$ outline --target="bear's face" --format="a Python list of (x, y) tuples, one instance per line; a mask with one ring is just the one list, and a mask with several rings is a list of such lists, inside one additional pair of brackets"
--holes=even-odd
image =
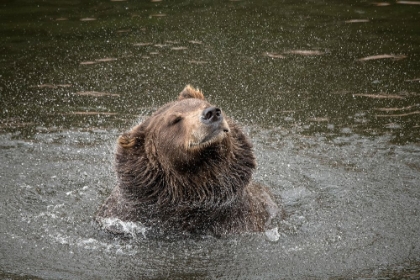
[[(124, 148), (134, 148), (134, 142), (138, 142), (142, 142), (147, 157), (165, 167), (176, 168), (200, 159), (199, 154), (204, 150), (210, 147), (225, 146), (227, 145), (230, 129), (225, 116), (221, 110), (207, 102), (201, 92), (187, 86), (180, 95), (178, 100), (165, 105), (153, 114), (150, 118), (127, 134), (122, 135), (119, 140), (119, 144)], [(139, 141), (139, 131), (144, 139)]]
[(173, 103), (169, 106), (152, 117), (148, 128), (153, 140), (159, 143), (158, 145), (162, 147), (166, 147), (170, 149), (180, 149), (191, 152), (221, 141), (229, 131), (229, 127), (223, 114), (220, 109), (211, 105), (207, 101), (196, 99), (185, 99)]

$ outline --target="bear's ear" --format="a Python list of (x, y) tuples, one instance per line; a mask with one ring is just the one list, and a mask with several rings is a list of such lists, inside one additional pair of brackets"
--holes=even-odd
[(117, 144), (121, 147), (125, 149), (127, 149), (135, 147), (136, 145), (139, 146), (143, 145), (145, 136), (145, 128), (149, 122), (147, 119), (145, 122), (134, 127), (131, 130), (120, 135), (117, 141)]
[(131, 133), (127, 132), (128, 133), (125, 133), (120, 136), (119, 137), (117, 141), (118, 145), (125, 149), (132, 148), (136, 143), (136, 138), (134, 137), (132, 137)]
[(196, 89), (190, 85), (187, 85), (180, 94), (178, 98), (178, 100), (181, 100), (191, 98), (195, 98), (203, 100), (205, 100), (205, 98), (202, 92), (198, 89)]

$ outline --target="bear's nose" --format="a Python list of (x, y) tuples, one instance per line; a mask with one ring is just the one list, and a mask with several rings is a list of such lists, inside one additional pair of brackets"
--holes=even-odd
[(216, 107), (209, 107), (204, 110), (202, 114), (202, 121), (205, 123), (211, 123), (221, 121), (223, 118), (222, 114), (220, 109)]

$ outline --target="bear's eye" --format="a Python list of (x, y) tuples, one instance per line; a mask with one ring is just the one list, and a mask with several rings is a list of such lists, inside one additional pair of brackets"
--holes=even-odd
[(182, 120), (182, 117), (180, 116), (176, 116), (173, 118), (172, 119), (170, 123), (170, 125), (174, 125), (178, 123)]

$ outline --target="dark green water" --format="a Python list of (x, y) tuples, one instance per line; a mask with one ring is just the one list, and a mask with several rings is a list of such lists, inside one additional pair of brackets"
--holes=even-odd
[[(36, 127), (65, 128), (113, 127), (123, 119), (131, 120), (133, 116), (171, 100), (188, 83), (202, 88), (209, 98), (242, 121), (268, 127), (282, 127), (306, 134), (322, 133), (326, 135), (339, 135), (343, 129), (365, 135), (392, 134), (396, 143), (418, 142), (420, 133), (420, 50), (419, 5), (399, 5), (394, 3), (384, 7), (365, 1), (220, 1), (113, 2), (109, 1), (3, 1), (0, 9), (1, 59), (1, 129), (8, 131), (16, 127), (27, 135), (36, 134)], [(119, 95), (97, 97), (77, 95), (88, 90)], [(358, 61), (362, 58), (385, 54), (398, 57)], [(104, 115), (78, 115), (77, 112), (98, 112)], [(266, 54), (280, 54), (285, 58), (272, 58)], [(107, 58), (116, 59), (108, 62), (97, 62)], [(347, 22), (360, 19), (368, 22)]]
[[(0, 7), (0, 278), (13, 279), (161, 279), (168, 277), (175, 279), (416, 279), (420, 277), (420, 67), (420, 3), (400, 4), (396, 2), (344, 1), (70, 1), (20, 1), (2, 0)], [(242, 123), (254, 143), (259, 166), (255, 179), (271, 187), (279, 202), (283, 201), (287, 218), (277, 222), (281, 239), (273, 243), (261, 235), (237, 236), (225, 239), (183, 240), (114, 239), (101, 235), (92, 222), (92, 217), (115, 183), (112, 167), (113, 144), (118, 134), (135, 124), (136, 120), (176, 97), (187, 83), (199, 87), (211, 102), (220, 106), (230, 116)]]

